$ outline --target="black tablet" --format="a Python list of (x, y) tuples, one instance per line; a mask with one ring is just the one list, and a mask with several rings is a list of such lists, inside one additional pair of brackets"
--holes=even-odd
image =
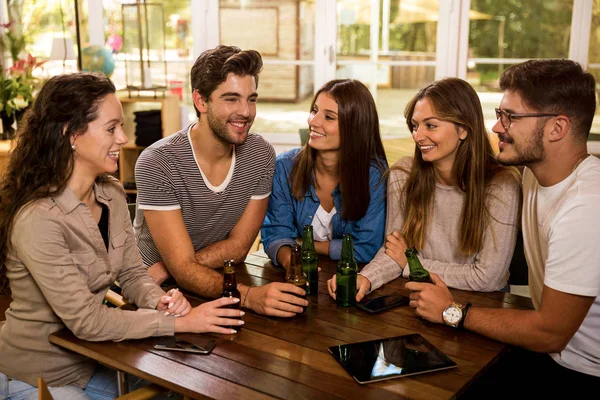
[(452, 368), (458, 365), (435, 347), (419, 334), (408, 335), (363, 342), (334, 346), (328, 348), (331, 354), (358, 383), (362, 384), (413, 375)]

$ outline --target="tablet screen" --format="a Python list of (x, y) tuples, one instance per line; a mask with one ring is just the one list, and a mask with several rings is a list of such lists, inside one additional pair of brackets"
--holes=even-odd
[(418, 333), (409, 335), (329, 347), (329, 350), (334, 357), (358, 383), (366, 383), (451, 368), (458, 365), (436, 348)]

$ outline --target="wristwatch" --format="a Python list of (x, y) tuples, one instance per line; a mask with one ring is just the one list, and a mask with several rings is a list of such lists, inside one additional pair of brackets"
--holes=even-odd
[(452, 302), (443, 312), (442, 317), (445, 323), (450, 326), (456, 328), (462, 328), (466, 314), (471, 305), (470, 302), (464, 305), (457, 303)]

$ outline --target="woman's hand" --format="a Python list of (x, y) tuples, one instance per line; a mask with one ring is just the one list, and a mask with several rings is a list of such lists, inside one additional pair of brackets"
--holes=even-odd
[[(371, 287), (371, 282), (365, 277), (359, 274), (357, 277), (357, 288), (356, 301), (360, 302), (369, 291)], [(336, 299), (336, 287), (337, 289), (336, 280), (336, 275), (334, 274), (331, 279), (327, 280), (327, 285), (330, 296), (334, 299)]]
[(173, 315), (176, 317), (185, 316), (190, 312), (192, 308), (189, 302), (177, 288), (173, 288), (165, 295), (160, 298), (158, 303), (156, 309), (160, 311), (165, 311), (165, 315)]
[(238, 332), (234, 329), (230, 329), (232, 325), (242, 326), (245, 321), (233, 319), (242, 317), (245, 313), (239, 309), (223, 308), (240, 302), (240, 299), (233, 297), (224, 297), (216, 300), (204, 303), (192, 309), (190, 313), (184, 317), (175, 319), (175, 332), (187, 332), (196, 333), (209, 332), (227, 334), (232, 334)]
[(386, 237), (385, 249), (385, 253), (389, 256), (402, 268), (406, 267), (407, 261), (404, 251), (408, 248), (404, 236), (398, 231), (394, 231)]

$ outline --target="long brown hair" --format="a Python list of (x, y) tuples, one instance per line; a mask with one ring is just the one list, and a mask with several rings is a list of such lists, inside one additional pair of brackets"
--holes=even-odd
[[(464, 221), (461, 225), (459, 235), (461, 252), (465, 254), (473, 254), (480, 250), (483, 240), (483, 234), (489, 223), (490, 215), (485, 203), (487, 185), (499, 171), (511, 171), (517, 176), (516, 170), (501, 166), (497, 161), (486, 130), (481, 105), (476, 92), (467, 82), (457, 78), (447, 78), (435, 82), (421, 89), (407, 105), (404, 113), (409, 130), (413, 133), (412, 117), (417, 102), (426, 98), (431, 104), (438, 119), (453, 123), (456, 127), (465, 129), (468, 134), (458, 147), (452, 170), (460, 190), (466, 194), (460, 221)], [(433, 206), (436, 183), (432, 163), (424, 161), (417, 145), (415, 151), (408, 177), (401, 195), (401, 209), (404, 215), (402, 231), (408, 246), (420, 249), (424, 248), (426, 231), (430, 218), (430, 212)]]
[(56, 76), (46, 82), (37, 96), (32, 108), (25, 113), (16, 138), (16, 145), (12, 151), (7, 169), (0, 183), (0, 262), (0, 293), (10, 293), (4, 265), (11, 245), (10, 239), (14, 217), (23, 206), (35, 200), (62, 193), (73, 171), (74, 157), (70, 139), (85, 132), (89, 123), (97, 119), (99, 105), (106, 95), (116, 92), (114, 85), (105, 75), (89, 73), (77, 73)]
[[(338, 120), (340, 136), (340, 187), (342, 195), (342, 206), (341, 215), (343, 219), (353, 221), (359, 220), (365, 215), (370, 201), (370, 166), (373, 161), (382, 172), (387, 168), (386, 158), (380, 134), (378, 114), (374, 100), (367, 87), (357, 80), (343, 79), (329, 81), (318, 90), (313, 99), (311, 106), (312, 111), (319, 93), (327, 93), (338, 103)], [(296, 199), (303, 199), (313, 180), (313, 171), (316, 154), (316, 150), (311, 148), (307, 142), (303, 149), (296, 155), (290, 175), (290, 180), (293, 194)]]

